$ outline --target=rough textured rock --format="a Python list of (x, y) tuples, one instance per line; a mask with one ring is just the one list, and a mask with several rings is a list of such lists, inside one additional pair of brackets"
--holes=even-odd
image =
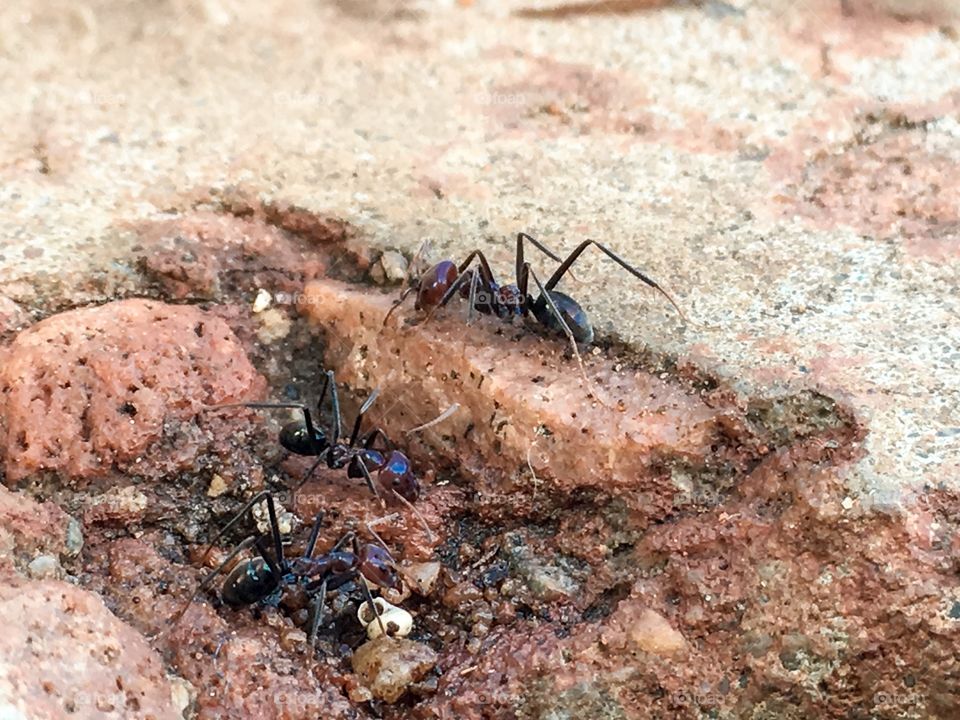
[(19, 493), (12, 492), (4, 487), (0, 487), (0, 556), (12, 555), (14, 560), (28, 563), (39, 556), (61, 556), (65, 559), (76, 556), (82, 548), (82, 534), (78, 523), (53, 502), (39, 503)]
[[(666, 356), (667, 385), (692, 366), (748, 401), (741, 410), (774, 431), (769, 452), (735, 446), (743, 428), (727, 428), (727, 450), (749, 460), (726, 491), (698, 504), (689, 472), (641, 473), (655, 499), (680, 498), (675, 513), (661, 506), (641, 516), (588, 495), (604, 483), (589, 471), (585, 489), (549, 476), (533, 449), (534, 482), (518, 444), (489, 464), (515, 466), (477, 486), (454, 471), (479, 465), (438, 427), (408, 442), (427, 481), (423, 513), (438, 538), (428, 541), (408, 513), (382, 529), (403, 561), (442, 562), (433, 593), (408, 600), (441, 672), (394, 707), (373, 706), (349, 676), (350, 627), (332, 627), (316, 663), (304, 663), (291, 614), (196, 610), (189, 641), (163, 648), (175, 672), (197, 680), (199, 715), (574, 718), (954, 718), (956, 709), (960, 476), (960, 307), (956, 197), (960, 55), (956, 4), (941, 0), (743, 0), (694, 2), (506, 0), (500, 3), (270, 0), (264, 3), (13, 0), (0, 5), (0, 342), (58, 310), (145, 294), (219, 303), (210, 313), (226, 319), (280, 397), (309, 395), (319, 356), (345, 356), (354, 349), (319, 347), (291, 315), (302, 281), (324, 271), (341, 280), (386, 276), (381, 250), (413, 255), (424, 240), (452, 259), (481, 247), (501, 277), (512, 274), (511, 236), (528, 229), (560, 252), (585, 236), (603, 240), (669, 287), (694, 322), (686, 326), (598, 254), (586, 254), (564, 286), (585, 302), (602, 336), (613, 332), (643, 356)], [(199, 573), (192, 550), (262, 481), (248, 461), (239, 474), (227, 467), (249, 444), (280, 480), (303, 470), (299, 460), (278, 464), (262, 431), (276, 427), (236, 412), (192, 438), (193, 420), (173, 423), (173, 449), (196, 453), (201, 472), (160, 483), (131, 466), (109, 468), (116, 489), (60, 486), (28, 456), (29, 487), (84, 521), (88, 551), (62, 565), (140, 629), (179, 602)], [(379, 512), (360, 487), (335, 474), (320, 476), (298, 515), (328, 509), (332, 535)], [(649, 610), (685, 639), (683, 662), (616, 643), (622, 619), (641, 623)], [(799, 403), (751, 400), (795, 397), (798, 389), (852, 409), (860, 434), (841, 438), (810, 431)], [(392, 408), (386, 396), (374, 415), (402, 429), (437, 412), (436, 401)], [(262, 313), (247, 316), (261, 289), (274, 300)], [(115, 553), (130, 560), (123, 573), (101, 565)], [(196, 399), (176, 385), (169, 399), (189, 405)], [(233, 447), (201, 450), (232, 432)], [(153, 614), (132, 598), (161, 598)], [(527, 479), (499, 498), (485, 491)], [(158, 458), (179, 461), (161, 438)], [(26, 548), (43, 533), (23, 530)], [(207, 497), (214, 472), (224, 481)]]
[(0, 340), (9, 335), (13, 335), (20, 330), (26, 325), (29, 324), (27, 314), (19, 305), (9, 298), (0, 294)]
[(768, 401), (740, 399), (715, 379), (688, 366), (667, 371), (663, 358), (625, 355), (614, 348), (607, 355), (589, 353), (585, 362), (587, 385), (574, 364), (563, 357), (569, 347), (563, 339), (545, 338), (519, 323), (510, 326), (486, 317), (464, 334), (464, 317), (456, 307), (424, 324), (408, 327), (395, 315), (389, 327), (382, 324), (394, 297), (362, 291), (340, 283), (319, 280), (306, 286), (302, 304), (305, 312), (328, 332), (327, 364), (338, 369), (340, 380), (359, 390), (380, 389), (393, 411), (377, 415), (378, 423), (396, 438), (455, 402), (461, 406), (456, 414), (425, 434), (425, 442), (442, 446), (485, 499), (518, 513), (529, 500), (502, 501), (511, 494), (532, 499), (541, 491), (540, 505), (576, 492), (617, 500), (633, 513), (633, 523), (641, 525), (680, 510), (714, 505), (737, 484), (738, 478), (778, 447), (814, 436), (840, 442), (859, 433), (849, 411), (833, 400), (806, 391)]
[(116, 471), (153, 476), (172, 473), (192, 465), (204, 440), (192, 422), (207, 406), (258, 397), (265, 386), (227, 325), (220, 319), (190, 306), (174, 306), (146, 300), (128, 300), (56, 315), (19, 334), (4, 352), (0, 375), (0, 449), (8, 485), (40, 471), (53, 470), (66, 479), (84, 481)]
[(0, 589), (0, 614), (5, 628), (2, 639), (2, 668), (0, 672), (0, 693), (10, 717), (60, 718), (72, 715), (77, 717), (181, 719), (185, 709), (183, 689), (167, 679), (163, 663), (142, 636), (117, 619), (96, 595), (66, 583), (54, 581), (6, 583)]
[(375, 697), (389, 703), (395, 703), (404, 695), (410, 685), (424, 677), (436, 664), (437, 654), (426, 645), (401, 638), (381, 637), (364, 644), (354, 653), (352, 661), (354, 670)]

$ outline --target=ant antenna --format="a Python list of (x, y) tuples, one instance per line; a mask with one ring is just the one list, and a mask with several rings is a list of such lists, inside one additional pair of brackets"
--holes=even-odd
[(454, 414), (459, 409), (460, 405), (459, 403), (454, 403), (436, 417), (428, 422), (405, 431), (404, 435), (410, 435), (425, 430), (438, 424), (444, 421)]

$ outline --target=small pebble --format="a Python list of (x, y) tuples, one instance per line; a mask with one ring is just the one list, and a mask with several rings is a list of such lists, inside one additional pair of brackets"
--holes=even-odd
[(31, 578), (36, 579), (54, 578), (58, 576), (61, 570), (60, 562), (54, 555), (39, 555), (30, 562), (27, 567), (27, 571)]
[(267, 344), (281, 340), (289, 334), (292, 327), (290, 319), (286, 313), (276, 308), (269, 308), (260, 313), (260, 326), (257, 330), (257, 337), (262, 343)]
[(207, 491), (207, 497), (214, 498), (218, 497), (228, 490), (228, 484), (224, 481), (223, 477), (218, 474), (214, 474)]
[(66, 550), (68, 555), (72, 557), (78, 555), (83, 546), (83, 541), (82, 526), (76, 519), (71, 517), (68, 522), (66, 534)]
[(437, 653), (425, 644), (401, 638), (379, 637), (366, 643), (356, 650), (351, 660), (353, 669), (363, 683), (376, 698), (388, 703), (394, 703), (402, 697), (410, 686), (424, 678), (437, 663)]
[(381, 284), (388, 282), (401, 282), (407, 278), (408, 268), (408, 264), (406, 259), (400, 252), (389, 250), (383, 253), (378, 262), (371, 268), (370, 273), (371, 277), (376, 283)]
[(430, 594), (435, 586), (441, 570), (441, 564), (438, 562), (423, 562), (413, 564), (405, 569), (405, 575), (414, 581), (418, 594), (425, 596)]
[(182, 715), (192, 702), (195, 692), (191, 684), (181, 678), (167, 675), (171, 682), (171, 699), (173, 708)]
[(262, 312), (268, 308), (272, 302), (272, 297), (270, 293), (264, 289), (260, 288), (258, 292), (253, 304), (252, 309), (253, 313), (258, 313)]

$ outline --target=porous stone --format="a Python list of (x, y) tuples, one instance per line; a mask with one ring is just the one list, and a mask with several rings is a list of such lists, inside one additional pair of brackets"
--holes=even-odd
[(10, 710), (22, 717), (76, 717), (181, 719), (183, 693), (167, 678), (161, 658), (152, 650), (143, 637), (115, 617), (96, 595), (64, 582), (45, 580), (2, 585), (0, 589), (0, 619), (5, 629), (0, 640), (0, 655), (4, 660), (0, 669), (0, 693)]
[(82, 546), (82, 534), (79, 523), (52, 502), (40, 503), (23, 494), (0, 486), (0, 531), (10, 537), (9, 549), (20, 561), (29, 562), (38, 557), (55, 557), (71, 558), (76, 556)]
[(215, 414), (207, 411), (208, 406), (256, 397), (265, 386), (229, 327), (220, 319), (192, 306), (175, 306), (148, 300), (128, 300), (54, 315), (19, 334), (4, 352), (0, 373), (0, 447), (8, 485), (42, 471), (52, 471), (82, 484), (117, 469), (134, 474), (157, 476), (188, 468), (201, 448), (211, 444), (194, 421), (198, 414), (207, 413), (206, 421), (216, 424)]
[(388, 703), (395, 703), (404, 695), (410, 685), (424, 677), (434, 666), (437, 660), (437, 655), (432, 649), (421, 643), (407, 639), (382, 636), (363, 644), (353, 655), (352, 664), (354, 670), (375, 697)]

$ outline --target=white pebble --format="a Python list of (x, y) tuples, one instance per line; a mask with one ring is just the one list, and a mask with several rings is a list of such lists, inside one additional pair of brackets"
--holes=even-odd
[(358, 619), (365, 628), (369, 639), (375, 639), (383, 634), (381, 627), (386, 630), (386, 634), (392, 637), (406, 637), (413, 629), (413, 618), (411, 614), (402, 608), (392, 605), (382, 598), (377, 597), (374, 602), (380, 614), (379, 622), (368, 602), (364, 602), (358, 609)]
[(270, 293), (264, 289), (260, 288), (258, 292), (253, 304), (252, 309), (254, 313), (259, 313), (267, 309), (270, 305), (272, 301), (272, 297)]

